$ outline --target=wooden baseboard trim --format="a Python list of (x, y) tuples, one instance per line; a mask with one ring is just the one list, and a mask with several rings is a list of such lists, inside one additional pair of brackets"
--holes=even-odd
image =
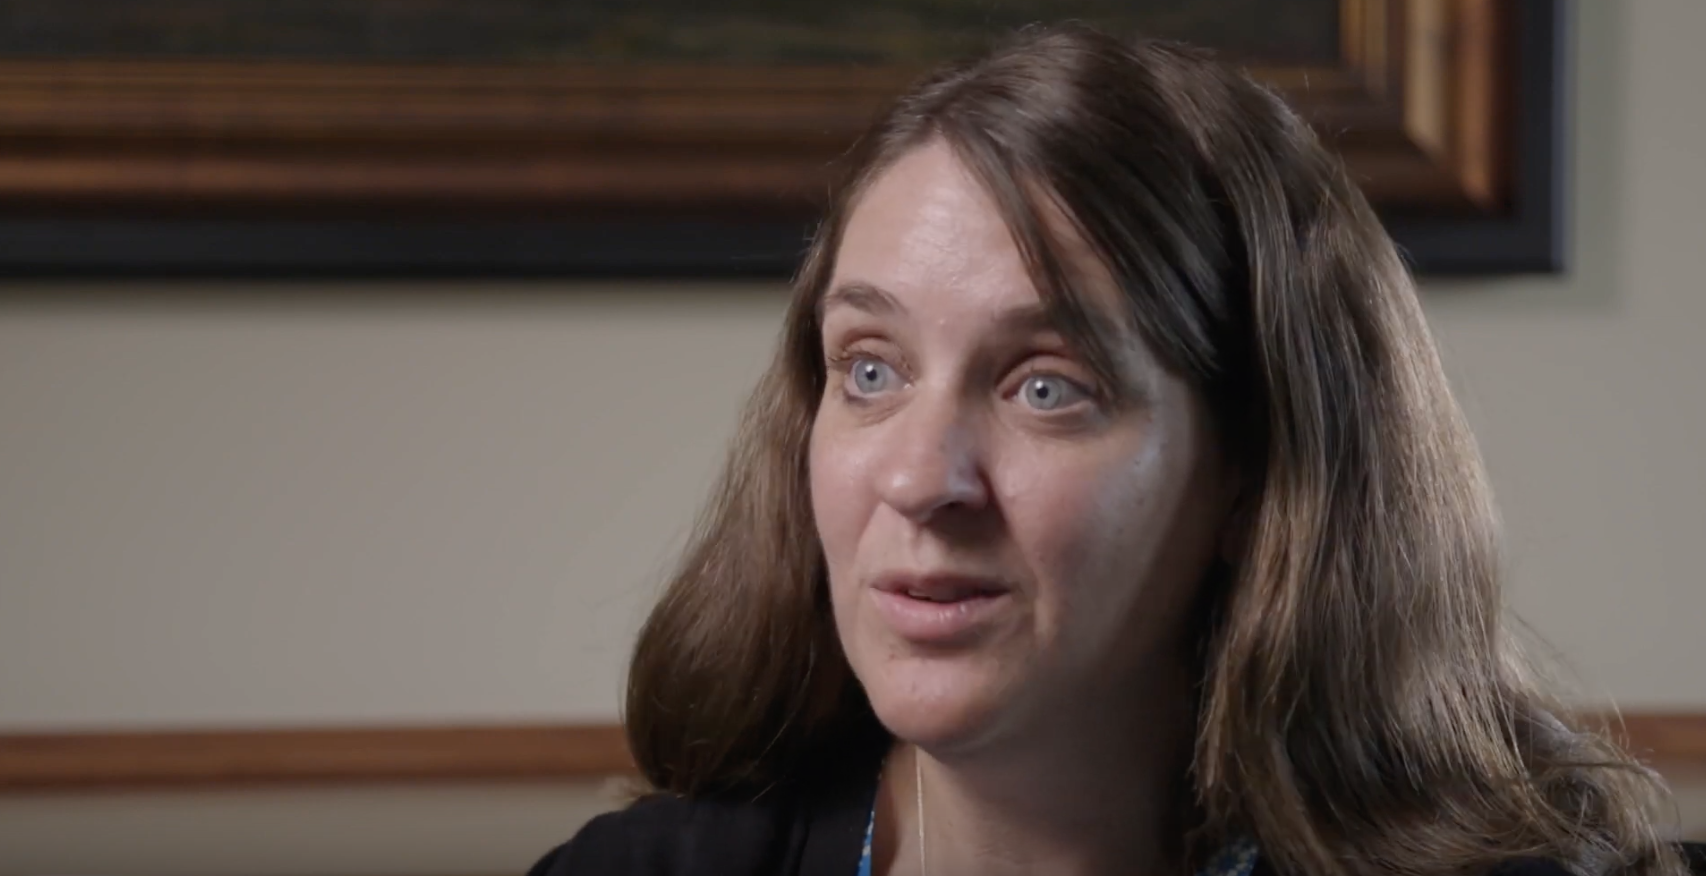
[[(633, 774), (634, 769), (620, 725), (575, 725), (281, 729), (219, 731), (26, 733), (0, 734), (0, 793), (298, 786), (334, 786), (393, 783), (504, 783), (594, 781)], [(1706, 774), (1706, 713), (1626, 713), (1612, 729), (1637, 756), (1666, 773)]]
[(1631, 712), (1611, 721), (1610, 727), (1615, 737), (1640, 759), (1661, 770), (1685, 770), (1695, 774), (1706, 772), (1706, 713), (1682, 712)]
[(0, 792), (419, 783), (592, 781), (635, 771), (620, 725), (540, 725), (530, 726), (280, 729), (174, 732), (101, 732), (0, 734)]

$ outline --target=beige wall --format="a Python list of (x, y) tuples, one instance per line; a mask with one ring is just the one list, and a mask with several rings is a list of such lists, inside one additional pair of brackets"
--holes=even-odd
[[(479, 283), (450, 288), (336, 286), (27, 288), (0, 295), (0, 729), (615, 718), (624, 649), (712, 473), (737, 403), (765, 358), (783, 303), (777, 286), (537, 287)], [(1706, 595), (1697, 548), (1706, 542), (1706, 296), (1697, 269), (1706, 241), (1706, 52), (1706, 3), (1695, 0), (1581, 1), (1578, 27), (1574, 266), (1568, 277), (1430, 284), (1427, 305), (1487, 455), (1508, 521), (1514, 605), (1582, 674), (1590, 700), (1706, 709)], [(0, 799), (0, 872), (444, 873), (517, 870), (604, 803), (597, 789), (459, 788)], [(1690, 826), (1706, 826), (1706, 799), (1684, 806)]]

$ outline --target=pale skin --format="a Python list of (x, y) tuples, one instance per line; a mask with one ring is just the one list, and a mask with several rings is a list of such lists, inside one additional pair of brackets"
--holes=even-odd
[[(1133, 334), (1121, 374), (1129, 392), (1103, 386), (1048, 321), (1016, 247), (992, 201), (945, 145), (934, 143), (910, 152), (874, 182), (850, 215), (823, 307), (827, 384), (812, 434), (809, 464), (814, 513), (828, 567), (837, 626), (846, 654), (882, 722), (898, 739), (881, 777), (874, 865), (878, 875), (911, 876), (921, 871), (913, 774), (922, 769), (929, 874), (1089, 876), (1180, 873), (1178, 783), (1191, 746), (1187, 615), (1198, 585), (1222, 537), (1230, 492), (1201, 399)], [(877, 583), (899, 576), (939, 574), (990, 584), (977, 620), (948, 639), (922, 640), (896, 625)], [(1105, 270), (1087, 260), (1077, 266), (1099, 289), (1109, 320), (1124, 306)]]

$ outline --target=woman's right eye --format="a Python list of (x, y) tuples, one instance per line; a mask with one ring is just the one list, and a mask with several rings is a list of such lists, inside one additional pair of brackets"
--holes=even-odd
[(859, 395), (873, 395), (891, 388), (898, 378), (893, 369), (886, 363), (870, 357), (857, 357), (852, 360), (849, 367), (846, 382), (852, 393)]

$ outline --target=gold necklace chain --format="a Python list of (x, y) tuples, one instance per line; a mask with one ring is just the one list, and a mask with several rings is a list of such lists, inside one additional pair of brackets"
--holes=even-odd
[(918, 833), (920, 870), (921, 876), (928, 876), (928, 867), (925, 844), (924, 795), (921, 760), (919, 751), (915, 746), (914, 751)]

